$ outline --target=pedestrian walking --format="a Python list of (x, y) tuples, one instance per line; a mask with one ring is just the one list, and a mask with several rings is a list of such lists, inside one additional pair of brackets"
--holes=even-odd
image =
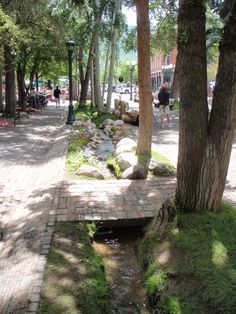
[(159, 108), (161, 116), (161, 125), (163, 129), (164, 127), (164, 117), (166, 116), (167, 121), (167, 125), (169, 128), (169, 116), (170, 112), (169, 101), (169, 92), (167, 91), (167, 87), (164, 83), (163, 85), (162, 83), (161, 88), (158, 94)]
[(56, 103), (56, 107), (59, 106), (60, 108), (60, 98), (61, 92), (59, 88), (58, 87), (57, 85), (56, 88), (54, 91), (54, 95)]

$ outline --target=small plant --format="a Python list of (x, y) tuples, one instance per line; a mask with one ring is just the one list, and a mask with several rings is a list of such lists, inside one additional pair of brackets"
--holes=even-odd
[(115, 159), (114, 156), (109, 156), (106, 161), (106, 164), (108, 168), (114, 171), (116, 178), (118, 178), (118, 179), (122, 177), (122, 171)]

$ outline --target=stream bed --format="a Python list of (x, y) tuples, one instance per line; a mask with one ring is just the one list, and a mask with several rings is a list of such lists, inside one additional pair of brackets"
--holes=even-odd
[(151, 312), (147, 304), (147, 299), (145, 287), (143, 281), (142, 270), (138, 263), (137, 250), (138, 241), (142, 238), (142, 233), (141, 228), (125, 228), (103, 229), (95, 236), (93, 243), (93, 247), (96, 253), (104, 259), (106, 277), (109, 287), (111, 306), (111, 314), (150, 314)]

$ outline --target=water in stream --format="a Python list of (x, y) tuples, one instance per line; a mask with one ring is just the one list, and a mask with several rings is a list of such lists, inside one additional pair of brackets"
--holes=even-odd
[(111, 313), (118, 314), (116, 313), (125, 314), (149, 314), (152, 312), (148, 309), (146, 293), (143, 281), (142, 272), (137, 259), (137, 243), (142, 235), (140, 228), (114, 228), (116, 229), (103, 230), (95, 236), (93, 246), (96, 253), (103, 257), (105, 264), (105, 270), (107, 281), (109, 286), (111, 303)]

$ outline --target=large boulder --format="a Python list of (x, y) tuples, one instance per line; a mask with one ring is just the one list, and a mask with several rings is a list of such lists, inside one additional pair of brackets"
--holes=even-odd
[(102, 124), (101, 123), (100, 128), (104, 129), (105, 127), (106, 129), (106, 126), (115, 124), (113, 123), (115, 122), (111, 119), (107, 119), (105, 120), (104, 120)]
[(172, 176), (174, 175), (176, 171), (175, 169), (172, 165), (161, 163), (159, 163), (156, 161), (151, 160), (150, 164), (149, 165), (149, 170), (151, 170), (152, 171), (154, 175), (159, 176)]
[(146, 176), (144, 167), (142, 165), (138, 164), (139, 165), (132, 166), (128, 168), (124, 171), (122, 175), (122, 179), (132, 179), (130, 180), (144, 179)]
[(127, 137), (126, 138), (122, 138), (117, 144), (116, 147), (124, 145), (132, 145), (137, 146), (136, 142), (132, 139)]
[(123, 127), (124, 125), (124, 121), (122, 120), (115, 120), (113, 124), (115, 125), (113, 126)]
[(137, 147), (137, 145), (135, 141), (129, 138), (124, 138), (122, 139), (118, 142), (116, 146), (116, 151), (114, 152), (118, 155), (124, 152), (135, 152)]
[(123, 171), (132, 166), (134, 166), (138, 164), (138, 160), (137, 156), (133, 153), (129, 152), (125, 152), (120, 154), (116, 157), (116, 161), (122, 171)]
[(101, 180), (103, 180), (105, 179), (103, 175), (100, 170), (93, 166), (89, 165), (83, 165), (77, 170), (76, 175), (82, 176), (89, 177)]

